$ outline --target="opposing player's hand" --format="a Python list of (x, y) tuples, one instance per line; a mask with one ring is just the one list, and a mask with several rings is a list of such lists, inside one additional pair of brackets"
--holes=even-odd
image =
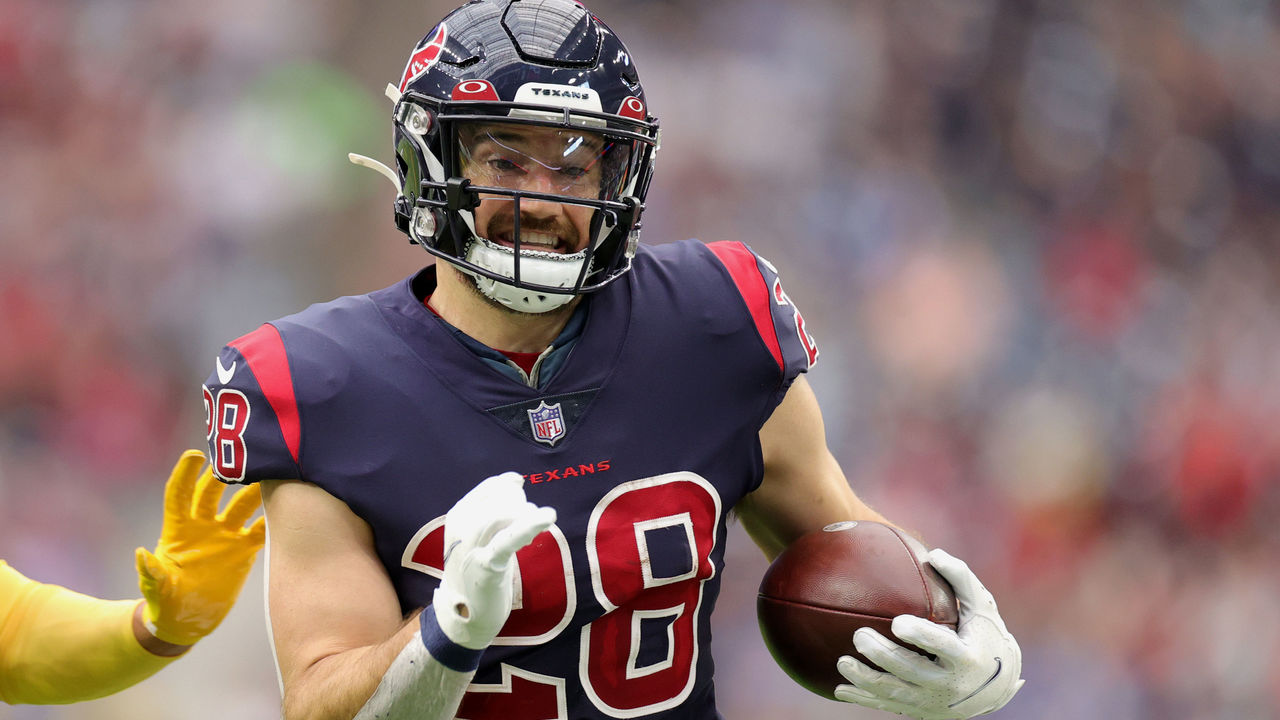
[(937, 656), (935, 661), (907, 649), (866, 627), (856, 631), (853, 638), (856, 649), (887, 672), (878, 671), (848, 655), (839, 659), (838, 671), (852, 684), (836, 686), (835, 694), (838, 699), (925, 720), (943, 720), (972, 717), (1002, 708), (1021, 687), (1021, 650), (999, 615), (994, 599), (964, 562), (937, 548), (928, 554), (928, 561), (953, 587), (959, 607), (958, 631), (912, 615), (901, 615), (892, 620), (892, 632), (899, 638)]
[(517, 473), (509, 472), (486, 479), (461, 498), (446, 515), (444, 571), (441, 584), (434, 594), (432, 607), (441, 630), (455, 643), (474, 650), (483, 649), (491, 643), (507, 620), (512, 607), (515, 576), (514, 554), (556, 521), (554, 508), (537, 506), (527, 501), (522, 486), (525, 479)]
[(265, 519), (260, 517), (246, 528), (245, 524), (261, 504), (261, 493), (256, 485), (237, 490), (220, 514), (219, 505), (225, 485), (214, 478), (210, 469), (201, 470), (205, 457), (199, 450), (184, 451), (166, 483), (163, 527), (154, 553), (140, 547), (136, 551), (136, 563), (145, 604), (144, 618), (150, 631), (160, 640), (179, 645), (189, 645), (215, 630), (233, 605), (265, 539)]

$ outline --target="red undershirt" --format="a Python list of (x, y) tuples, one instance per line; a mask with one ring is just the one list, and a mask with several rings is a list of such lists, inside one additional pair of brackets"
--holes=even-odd
[[(518, 352), (495, 349), (513, 362), (524, 371), (526, 375), (531, 375), (535, 364), (542, 353), (540, 352)], [(438, 317), (440, 316), (429, 303), (431, 296), (427, 296), (422, 303), (434, 314)]]

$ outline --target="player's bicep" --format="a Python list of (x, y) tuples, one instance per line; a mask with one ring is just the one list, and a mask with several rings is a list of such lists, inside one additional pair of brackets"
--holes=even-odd
[(764, 477), (761, 486), (738, 502), (736, 511), (749, 535), (771, 560), (801, 534), (841, 520), (885, 520), (854, 493), (837, 461), (827, 446), (823, 421), (816, 397), (805, 379), (799, 376), (759, 433), (764, 464)]
[(270, 540), (268, 546), (268, 613), (280, 671), (286, 690), (298, 676), (324, 658), (353, 649), (379, 644), (394, 634), (403, 622), (393, 586), (377, 556), (370, 527), (341, 501), (316, 486), (302, 481), (263, 481), (263, 496)]

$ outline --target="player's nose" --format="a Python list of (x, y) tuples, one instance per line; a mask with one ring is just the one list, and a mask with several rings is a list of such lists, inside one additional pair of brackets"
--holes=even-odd
[[(563, 208), (561, 203), (549, 200), (523, 197), (520, 202), (520, 212), (537, 217), (548, 217), (556, 215), (562, 212)], [(529, 173), (523, 189), (527, 192), (533, 192), (551, 195), (560, 194), (563, 190), (558, 187), (548, 172)]]
[(523, 186), (526, 191), (549, 194), (562, 194), (565, 190), (560, 173), (553, 169), (539, 165), (525, 176)]

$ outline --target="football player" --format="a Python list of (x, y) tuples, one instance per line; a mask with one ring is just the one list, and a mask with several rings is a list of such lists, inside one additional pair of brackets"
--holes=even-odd
[[(388, 95), (394, 104), (395, 171), (360, 155), (352, 160), (380, 171), (396, 184), (395, 223), (438, 261), (387, 289), (325, 303), (268, 324), (226, 345), (204, 389), (215, 472), (228, 483), (262, 483), (270, 531), (268, 606), (287, 718), (716, 718), (708, 624), (720, 587), (727, 519), (731, 510), (770, 559), (801, 534), (839, 520), (885, 520), (858, 499), (827, 446), (819, 406), (804, 377), (819, 351), (772, 265), (741, 242), (637, 244), (660, 135), (631, 55), (611, 29), (574, 0), (476, 0), (450, 13), (420, 41)], [(931, 660), (866, 629), (850, 640), (883, 671), (845, 657), (840, 699), (924, 718), (967, 717), (1002, 707), (1019, 686), (1020, 652), (987, 593), (964, 564), (936, 550), (928, 558), (956, 587), (962, 611), (959, 633), (911, 616), (895, 619), (894, 633), (935, 655)]]
[(254, 487), (238, 490), (220, 513), (218, 508), (225, 486), (214, 479), (199, 450), (188, 450), (181, 456), (166, 483), (163, 526), (154, 552), (138, 547), (134, 555), (143, 599), (110, 601), (87, 596), (59, 586), (31, 581), (0, 560), (0, 700), (10, 704), (63, 704), (99, 698), (128, 688), (164, 668), (219, 625), (233, 604), (265, 538), (265, 518), (244, 526), (261, 504), (260, 489)]

